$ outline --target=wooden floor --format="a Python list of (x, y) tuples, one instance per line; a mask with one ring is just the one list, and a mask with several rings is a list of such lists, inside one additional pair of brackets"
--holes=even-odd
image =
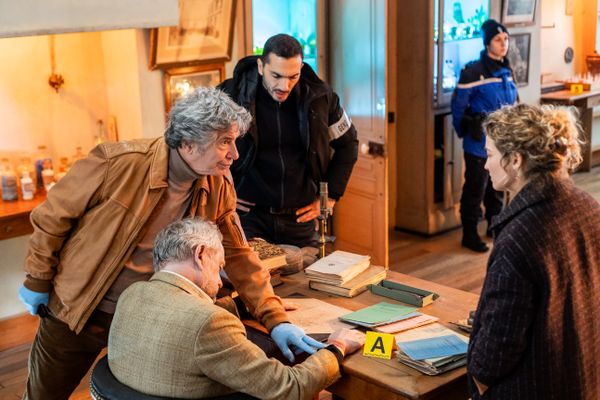
[[(479, 294), (484, 278), (486, 261), (489, 253), (479, 254), (460, 247), (461, 230), (457, 229), (452, 231), (429, 238), (398, 232), (392, 233), (390, 237), (390, 269), (452, 287)], [(20, 399), (24, 388), (27, 372), (27, 356), (37, 328), (37, 318), (28, 315), (25, 315), (0, 321), (0, 400), (11, 400)], [(590, 193), (600, 202), (600, 167), (596, 167), (589, 173), (579, 173), (574, 176), (575, 183)], [(88, 392), (89, 377), (86, 376), (70, 400), (90, 399)], [(482, 224), (481, 229), (486, 229)]]
[[(461, 236), (461, 229), (457, 229), (429, 238), (422, 237), (400, 232), (393, 232), (390, 236), (390, 269), (455, 288), (479, 294), (482, 286), (485, 273), (485, 267), (489, 253), (478, 254), (460, 246)], [(578, 173), (573, 176), (576, 185), (590, 193), (600, 203), (600, 165), (586, 173)], [(482, 235), (485, 228), (485, 222), (479, 226)], [(491, 241), (485, 238), (490, 245)]]

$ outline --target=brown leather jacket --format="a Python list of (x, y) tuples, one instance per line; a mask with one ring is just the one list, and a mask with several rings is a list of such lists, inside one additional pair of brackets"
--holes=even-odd
[[(25, 263), (26, 276), (25, 287), (36, 291), (50, 291), (49, 308), (55, 316), (68, 324), (71, 329), (78, 333), (116, 278), (140, 239), (140, 231), (167, 187), (169, 150), (162, 138), (102, 144), (93, 149), (88, 157), (75, 163), (67, 175), (49, 191), (46, 201), (32, 211), (31, 220), (34, 229)], [(248, 246), (235, 211), (236, 196), (230, 177), (206, 176), (197, 180), (187, 216), (200, 216), (216, 223), (222, 233), (226, 259), (225, 271), (251, 312), (269, 329), (288, 320), (280, 299), (275, 295), (271, 286), (269, 273), (261, 267), (257, 254)]]

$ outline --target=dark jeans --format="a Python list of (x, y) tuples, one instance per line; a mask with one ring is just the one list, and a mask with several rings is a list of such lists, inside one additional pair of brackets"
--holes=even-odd
[(464, 153), (465, 165), (465, 179), (460, 202), (460, 209), (463, 231), (472, 230), (476, 230), (477, 225), (482, 216), (481, 203), (483, 201), (485, 208), (485, 217), (489, 224), (493, 216), (497, 215), (502, 210), (502, 193), (494, 190), (490, 179), (488, 171), (484, 169), (486, 159)]
[(91, 367), (99, 354), (107, 345), (109, 328), (113, 315), (95, 310), (79, 335), (75, 334), (65, 323), (50, 315), (40, 319), (40, 324), (29, 357), (29, 374), (24, 399), (35, 400), (67, 400)]
[(300, 223), (296, 222), (297, 216), (291, 213), (283, 214), (272, 214), (268, 209), (260, 207), (253, 207), (249, 212), (239, 212), (240, 220), (246, 236), (249, 239), (260, 237), (271, 243), (278, 244), (289, 244), (301, 247), (313, 245), (317, 242), (317, 235), (315, 231), (315, 222), (311, 221)]

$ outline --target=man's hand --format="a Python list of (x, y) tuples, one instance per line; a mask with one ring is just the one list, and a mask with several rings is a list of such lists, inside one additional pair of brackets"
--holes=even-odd
[(289, 323), (282, 323), (274, 327), (271, 332), (271, 336), (283, 354), (290, 362), (294, 362), (295, 358), (290, 346), (294, 346), (298, 350), (297, 354), (303, 351), (312, 354), (318, 349), (324, 348), (325, 345), (305, 335), (305, 333), (301, 328)]
[(38, 307), (41, 305), (47, 306), (49, 298), (49, 293), (45, 292), (36, 292), (26, 288), (24, 285), (21, 285), (18, 292), (19, 298), (24, 304), (31, 315), (35, 315), (38, 314)]
[(358, 350), (364, 346), (365, 340), (365, 334), (359, 331), (352, 329), (343, 328), (332, 333), (328, 338), (327, 343), (335, 345), (341, 351), (344, 356), (352, 353)]
[[(316, 219), (320, 214), (320, 201), (318, 197), (317, 199), (310, 204), (306, 206), (300, 208), (296, 211), (296, 215), (299, 216), (296, 221), (299, 223), (306, 222)], [(328, 198), (328, 207), (333, 213), (333, 208), (336, 202), (334, 199)]]

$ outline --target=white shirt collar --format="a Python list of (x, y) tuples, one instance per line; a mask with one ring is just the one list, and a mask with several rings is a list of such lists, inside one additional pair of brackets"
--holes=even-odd
[(174, 275), (183, 280), (187, 282), (194, 287), (197, 288), (200, 293), (208, 300), (212, 303), (214, 303), (214, 300), (209, 296), (199, 287), (193, 282), (189, 279), (182, 275), (172, 271), (166, 270), (161, 270), (161, 272), (166, 273), (168, 273)]

